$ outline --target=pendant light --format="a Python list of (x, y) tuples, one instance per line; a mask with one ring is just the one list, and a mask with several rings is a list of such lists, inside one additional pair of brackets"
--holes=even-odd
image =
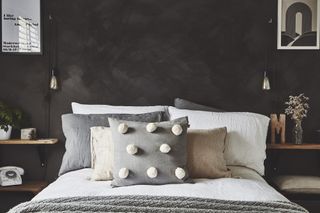
[(267, 50), (265, 58), (265, 70), (263, 76), (262, 89), (265, 90), (269, 90), (271, 89), (270, 84), (270, 82), (267, 74), (268, 70), (268, 56), (269, 54)]
[(58, 86), (57, 78), (56, 78), (54, 69), (52, 69), (51, 74), (50, 85), (50, 89), (53, 90), (58, 90), (59, 87)]
[(270, 90), (271, 89), (270, 84), (269, 77), (268, 79), (267, 73), (265, 70), (264, 75), (262, 87), (263, 90)]
[(51, 74), (49, 88), (52, 90), (58, 90), (59, 88), (58, 81), (56, 75), (55, 68), (54, 68), (56, 64), (56, 27), (52, 15), (49, 15), (49, 19), (51, 27), (51, 58), (50, 60)]
[[(269, 77), (268, 79), (269, 62), (268, 64), (269, 61), (268, 58), (270, 53), (270, 49), (269, 51), (270, 46), (272, 46), (269, 42), (268, 43), (265, 59), (265, 70), (263, 76), (262, 89), (265, 90), (269, 90), (271, 89)], [(268, 22), (268, 24), (269, 26), (273, 23), (273, 19), (271, 17)], [(268, 30), (269, 28), (268, 26)]]

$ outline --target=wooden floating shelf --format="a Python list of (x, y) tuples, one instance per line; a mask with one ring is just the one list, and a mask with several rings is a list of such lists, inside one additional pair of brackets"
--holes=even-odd
[(30, 140), (13, 139), (9, 140), (0, 140), (0, 145), (31, 145), (49, 144), (56, 144), (58, 141), (58, 139), (46, 139)]
[(320, 150), (320, 144), (307, 144), (309, 143), (301, 144), (294, 144), (287, 143), (283, 144), (267, 144), (267, 149), (270, 150)]
[(24, 181), (22, 185), (12, 186), (0, 186), (0, 192), (30, 192), (34, 194), (37, 194), (45, 188), (48, 184), (46, 181), (26, 181), (25, 183)]

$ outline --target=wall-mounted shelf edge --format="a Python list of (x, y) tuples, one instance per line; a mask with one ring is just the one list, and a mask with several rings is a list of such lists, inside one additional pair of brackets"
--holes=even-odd
[(0, 140), (0, 145), (44, 145), (48, 144), (48, 145), (52, 144), (56, 144), (58, 141), (58, 139), (52, 138), (50, 139), (46, 139), (28, 140), (15, 139), (7, 140)]
[(320, 144), (310, 144), (312, 143), (296, 144), (285, 143), (283, 144), (267, 144), (267, 149), (270, 150), (320, 150)]

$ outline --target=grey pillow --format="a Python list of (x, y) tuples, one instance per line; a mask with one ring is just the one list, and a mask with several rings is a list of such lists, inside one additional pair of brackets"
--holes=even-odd
[[(188, 120), (186, 116), (172, 121), (153, 123), (158, 128), (153, 132), (148, 132), (147, 129), (148, 123), (118, 120), (110, 118), (109, 120), (114, 146), (114, 166), (113, 173), (114, 179), (111, 186), (125, 186), (139, 184), (150, 184), (155, 185), (173, 183), (182, 183), (190, 181), (187, 166), (187, 137)], [(178, 125), (182, 131), (180, 135), (175, 135), (172, 130), (173, 126), (177, 127)], [(126, 133), (121, 133), (120, 131), (123, 124), (127, 125), (128, 129)], [(132, 149), (132, 145), (138, 149), (136, 150)], [(168, 147), (170, 147), (169, 152), (166, 152)], [(156, 175), (153, 168), (157, 170)], [(133, 153), (128, 152), (133, 150)]]
[(162, 121), (163, 112), (151, 112), (153, 113), (137, 114), (93, 114), (89, 115), (75, 114), (68, 114), (62, 115), (62, 127), (66, 140), (65, 146), (66, 150), (63, 158), (59, 173), (61, 175), (67, 172), (83, 168), (90, 167), (91, 165), (90, 140), (90, 128), (96, 126), (102, 126), (109, 127), (108, 117), (130, 120), (134, 121), (157, 122)]
[(196, 103), (183, 99), (179, 98), (175, 98), (174, 102), (174, 106), (177, 108), (181, 109), (198, 110), (203, 111), (220, 112), (225, 112), (225, 110), (220, 109), (203, 105)]

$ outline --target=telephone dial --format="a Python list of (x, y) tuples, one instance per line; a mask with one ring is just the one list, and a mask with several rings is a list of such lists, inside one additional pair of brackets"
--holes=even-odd
[(21, 175), (25, 174), (24, 173), (24, 171), (22, 168), (13, 166), (8, 166), (4, 167), (0, 167), (0, 185), (3, 186), (7, 186), (20, 185), (22, 184), (22, 180)]

